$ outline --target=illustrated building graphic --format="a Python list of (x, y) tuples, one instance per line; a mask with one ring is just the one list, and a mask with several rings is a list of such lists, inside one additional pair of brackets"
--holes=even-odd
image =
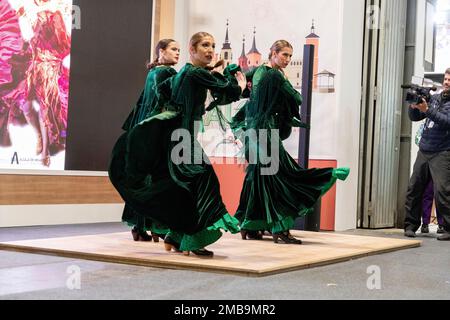
[(220, 54), (220, 59), (223, 60), (224, 60), (224, 67), (225, 67), (231, 64), (233, 60), (233, 57), (231, 45), (229, 39), (229, 33), (228, 35), (229, 29), (228, 31), (229, 25), (229, 21), (227, 20), (226, 34), (225, 41), (223, 44)]
[[(319, 46), (320, 38), (315, 32), (314, 19), (312, 22), (311, 32), (306, 38), (306, 44), (314, 45), (314, 58), (313, 71), (313, 75), (318, 75), (319, 65)], [(313, 89), (316, 90), (318, 86), (318, 81), (316, 76), (315, 76), (313, 80)]]
[(335, 74), (326, 70), (324, 70), (314, 76), (317, 81), (318, 85), (318, 91), (322, 93), (334, 93), (335, 91), (334, 82)]
[(238, 64), (243, 72), (247, 72), (249, 69), (248, 63), (248, 59), (245, 53), (245, 35), (243, 35), (242, 51), (240, 56), (238, 60)]
[(252, 46), (250, 50), (247, 54), (248, 63), (248, 67), (250, 70), (257, 67), (262, 64), (262, 57), (261, 53), (257, 50), (256, 45), (256, 27), (254, 27), (253, 38)]

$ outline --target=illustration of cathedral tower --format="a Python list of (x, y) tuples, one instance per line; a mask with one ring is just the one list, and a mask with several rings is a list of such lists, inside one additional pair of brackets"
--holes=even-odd
[(256, 28), (255, 26), (254, 31), (253, 42), (252, 47), (248, 53), (247, 54), (248, 63), (248, 67), (250, 70), (255, 68), (262, 64), (262, 59), (261, 52), (260, 54), (256, 47)]
[(312, 22), (311, 32), (306, 38), (306, 44), (309, 44), (314, 45), (314, 58), (313, 73), (314, 77), (313, 82), (313, 89), (316, 90), (318, 86), (318, 81), (317, 77), (319, 68), (319, 46), (320, 38), (315, 32), (314, 19)]
[(229, 41), (228, 29), (229, 23), (227, 18), (227, 24), (225, 41), (223, 44), (222, 51), (221, 49), (220, 55), (220, 59), (223, 60), (224, 60), (224, 68), (232, 63), (233, 56), (232, 55), (232, 50), (231, 45)]
[(245, 72), (249, 70), (248, 61), (248, 59), (246, 55), (245, 54), (245, 34), (243, 37), (242, 50), (241, 55), (238, 60), (238, 63), (242, 71)]

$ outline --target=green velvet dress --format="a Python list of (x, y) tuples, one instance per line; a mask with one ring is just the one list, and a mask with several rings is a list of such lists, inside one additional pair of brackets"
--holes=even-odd
[[(177, 73), (172, 67), (162, 65), (153, 68), (148, 72), (144, 88), (135, 106), (127, 118), (121, 129), (126, 131), (118, 140), (113, 150), (113, 155), (118, 154), (125, 154), (120, 150), (126, 150), (126, 138), (128, 135), (129, 131), (142, 121), (152, 116), (161, 112), (162, 105), (158, 103), (158, 94), (156, 90), (157, 86)], [(157, 225), (152, 219), (148, 219), (137, 214), (129, 204), (125, 200), (125, 205), (121, 220), (131, 226), (136, 226), (142, 230), (151, 230), (159, 234), (164, 234), (168, 232), (165, 228)], [(117, 170), (117, 168), (110, 166), (109, 171), (113, 184), (115, 184), (115, 173), (111, 171)]]
[[(222, 201), (219, 182), (212, 166), (195, 138), (198, 127), (194, 123), (201, 120), (205, 110), (205, 102), (208, 89), (221, 97), (221, 103), (229, 103), (240, 98), (241, 90), (234, 77), (225, 78), (221, 76), (215, 76), (204, 68), (196, 67), (188, 62), (177, 75), (163, 82), (158, 88), (158, 104), (161, 108), (162, 112), (142, 121), (119, 139), (118, 144), (127, 146), (115, 148), (111, 162), (110, 175), (114, 185), (128, 205), (138, 214), (169, 230), (168, 236), (180, 244), (179, 249), (183, 251), (197, 250), (217, 241), (222, 235), (221, 229), (235, 233), (239, 231), (238, 221), (229, 215)], [(180, 143), (196, 149), (190, 152), (189, 148), (179, 149)], [(179, 159), (185, 159), (180, 164)], [(180, 135), (185, 139), (178, 139)]]
[[(349, 168), (302, 169), (283, 147), (282, 140), (288, 138), (292, 131), (292, 127), (300, 125), (299, 107), (302, 101), (301, 95), (294, 89), (290, 83), (279, 71), (263, 65), (257, 68), (252, 74), (252, 88), (249, 100), (233, 119), (232, 128), (236, 134), (242, 133), (240, 137), (245, 143), (246, 158), (249, 163), (247, 169), (238, 209), (235, 216), (240, 222), (242, 229), (255, 231), (260, 230), (267, 230), (273, 233), (285, 232), (293, 227), (296, 218), (311, 212), (317, 200), (332, 187), (337, 179), (345, 179), (349, 173)], [(267, 138), (259, 135), (262, 131), (267, 131)], [(272, 158), (272, 162), (267, 161), (267, 156)], [(257, 134), (249, 134), (250, 130)], [(271, 145), (275, 148), (271, 152)], [(273, 165), (277, 162), (278, 166)]]
[(163, 82), (169, 78), (177, 74), (176, 70), (170, 66), (161, 65), (153, 68), (148, 72), (144, 88), (135, 106), (129, 115), (122, 127), (123, 130), (128, 131), (142, 121), (152, 116), (161, 112), (163, 105), (158, 103), (159, 96), (156, 88)]

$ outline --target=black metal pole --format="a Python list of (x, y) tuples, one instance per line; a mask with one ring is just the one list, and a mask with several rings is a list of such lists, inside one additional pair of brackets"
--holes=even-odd
[[(299, 147), (298, 162), (301, 167), (307, 169), (308, 167), (310, 139), (310, 131), (312, 98), (314, 63), (314, 45), (304, 45), (303, 62), (302, 85), (302, 94), (303, 100), (301, 108), (301, 121), (307, 124), (307, 128), (300, 128), (299, 141)], [(314, 231), (320, 231), (320, 216), (321, 202), (319, 199), (314, 208), (314, 212), (305, 216), (303, 223), (303, 230)], [(298, 223), (301, 225), (302, 221)]]
[[(303, 100), (302, 103), (300, 115), (301, 115), (301, 121), (309, 126), (311, 121), (311, 108), (312, 92), (313, 82), (312, 84), (313, 76), (314, 52), (314, 45), (304, 45), (303, 62), (302, 85), (301, 91)], [(304, 128), (300, 128), (298, 161), (300, 166), (303, 168), (308, 168), (309, 153), (310, 133), (310, 129)]]

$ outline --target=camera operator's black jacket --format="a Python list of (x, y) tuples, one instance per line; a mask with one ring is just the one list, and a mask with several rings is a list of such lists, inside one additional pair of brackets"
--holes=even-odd
[(436, 94), (431, 97), (430, 101), (428, 104), (428, 109), (425, 114), (417, 109), (409, 108), (409, 116), (412, 121), (419, 121), (427, 118), (419, 145), (419, 149), (423, 152), (427, 152), (432, 153), (450, 150), (450, 100), (443, 100), (441, 94)]

